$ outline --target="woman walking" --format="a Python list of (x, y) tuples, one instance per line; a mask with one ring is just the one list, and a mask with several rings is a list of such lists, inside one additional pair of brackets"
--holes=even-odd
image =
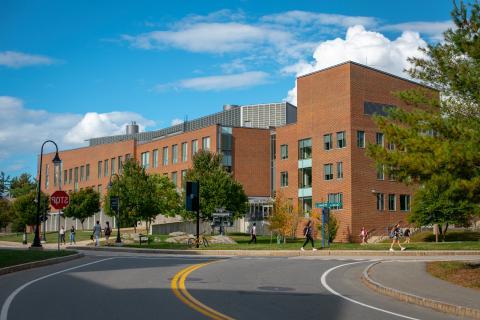
[(399, 240), (401, 235), (400, 225), (398, 223), (391, 229), (389, 237), (393, 239), (392, 240), (391, 246), (389, 250), (390, 251), (394, 251), (393, 247), (396, 242), (402, 251), (405, 250), (405, 247), (402, 247)]
[(312, 245), (312, 251), (316, 251), (317, 250), (314, 246), (313, 233), (312, 223), (310, 219), (304, 229), (304, 234), (306, 238), (306, 239), (302, 247), (301, 246), (301, 251), (305, 251), (304, 248), (306, 244), (310, 241)]
[(75, 228), (72, 224), (70, 231), (70, 245), (71, 245), (73, 244), (71, 243), (76, 244), (75, 237)]

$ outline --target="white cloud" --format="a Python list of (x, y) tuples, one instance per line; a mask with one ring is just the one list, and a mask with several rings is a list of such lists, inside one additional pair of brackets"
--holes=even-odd
[(424, 22), (420, 21), (414, 22), (409, 22), (397, 24), (386, 25), (379, 28), (380, 31), (411, 31), (418, 32), (434, 40), (438, 41), (443, 39), (443, 32), (450, 28), (454, 28), (455, 26), (453, 22), (449, 20), (445, 21), (433, 22)]
[(174, 83), (157, 85), (155, 88), (156, 91), (163, 91), (169, 88), (179, 88), (196, 90), (201, 91), (218, 91), (227, 89), (231, 89), (247, 87), (266, 83), (268, 80), (268, 73), (259, 71), (254, 71), (250, 72), (246, 72), (238, 74), (232, 74), (216, 76), (199, 77), (184, 79)]
[[(128, 112), (94, 113), (88, 113), (84, 115), (69, 113), (52, 113), (45, 110), (37, 110), (26, 108), (22, 100), (12, 96), (0, 96), (0, 112), (1, 116), (0, 137), (0, 159), (9, 159), (12, 155), (29, 154), (38, 154), (42, 143), (47, 139), (54, 140), (58, 145), (60, 149), (65, 149), (85, 145), (85, 139), (106, 135), (123, 133), (126, 124), (133, 120), (140, 124), (142, 129), (155, 123), (135, 113)], [(46, 147), (47, 152), (52, 148)]]
[(275, 45), (289, 42), (291, 35), (287, 32), (264, 27), (233, 22), (231, 23), (201, 23), (190, 25), (178, 30), (164, 31), (155, 31), (134, 36), (127, 35), (123, 35), (122, 38), (127, 41), (134, 47), (144, 49), (161, 49), (169, 46), (195, 52), (219, 53), (244, 51), (252, 48), (257, 45), (267, 43), (271, 45)]
[(173, 126), (184, 123), (184, 120), (177, 118), (173, 119), (171, 122), (171, 126)]
[[(314, 60), (311, 64), (303, 61), (287, 67), (282, 70), (286, 73), (294, 73), (298, 76), (344, 62), (349, 60), (368, 65), (381, 70), (405, 77), (404, 69), (408, 69), (410, 65), (406, 58), (416, 56), (418, 57), (424, 55), (417, 49), (420, 47), (425, 47), (426, 43), (417, 32), (404, 31), (396, 40), (390, 40), (380, 33), (368, 31), (361, 25), (359, 25), (348, 28), (345, 39), (339, 38), (322, 42), (318, 46), (315, 50), (313, 56)], [(296, 104), (296, 87), (288, 92), (287, 101)]]
[(348, 27), (355, 25), (374, 26), (378, 23), (378, 19), (373, 17), (359, 16), (350, 16), (335, 14), (329, 14), (295, 10), (294, 10), (276, 14), (263, 16), (261, 20), (267, 22), (284, 25), (298, 25), (302, 26), (313, 25), (330, 25)]
[(12, 68), (19, 68), (27, 66), (40, 65), (50, 65), (56, 63), (56, 60), (46, 56), (28, 54), (20, 52), (10, 51), (0, 52), (0, 65)]

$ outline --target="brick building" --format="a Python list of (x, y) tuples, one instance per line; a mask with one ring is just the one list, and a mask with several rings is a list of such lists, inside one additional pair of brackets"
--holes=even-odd
[[(378, 130), (372, 119), (372, 114), (385, 112), (385, 108), (391, 106), (406, 107), (391, 92), (422, 86), (414, 82), (353, 62), (347, 62), (297, 78), (298, 108), (287, 103), (268, 104), (244, 106), (227, 105), (221, 112), (156, 131), (138, 133), (134, 124), (128, 127), (125, 135), (97, 138), (91, 139), (88, 147), (59, 152), (62, 160), (62, 188), (69, 191), (92, 186), (104, 194), (112, 173), (121, 173), (121, 165), (125, 158), (134, 157), (150, 172), (168, 175), (178, 187), (182, 188), (185, 172), (191, 165), (191, 157), (198, 149), (207, 149), (224, 154), (224, 165), (243, 186), (250, 202), (249, 217), (260, 220), (269, 209), (269, 199), (277, 192), (282, 192), (298, 211), (307, 214), (316, 210), (315, 202), (340, 202), (341, 206), (331, 211), (341, 223), (336, 240), (345, 241), (357, 241), (362, 226), (385, 234), (387, 226), (399, 221), (406, 221), (405, 215), (410, 211), (412, 189), (394, 181), (394, 177), (388, 177), (374, 166), (374, 162), (365, 155), (365, 149), (368, 143), (376, 143), (393, 148)], [(54, 154), (44, 155), (43, 180), (42, 189), (49, 194), (58, 188), (50, 160)]]

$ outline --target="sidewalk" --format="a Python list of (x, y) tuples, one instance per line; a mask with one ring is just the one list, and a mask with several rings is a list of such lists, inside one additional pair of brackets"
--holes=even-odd
[[(28, 244), (23, 244), (20, 242), (0, 241), (0, 248), (10, 248), (27, 249), (31, 246), (31, 242), (26, 243)], [(82, 241), (77, 241), (76, 244), (70, 245), (68, 241), (66, 245), (60, 245), (60, 249), (67, 249), (71, 247), (78, 246), (85, 246), (89, 245), (93, 243), (91, 240), (84, 240)], [(47, 243), (42, 243), (42, 247), (46, 249), (57, 249), (58, 247), (57, 241), (53, 243), (51, 242)]]
[[(456, 285), (446, 281), (437, 278), (429, 274), (426, 270), (426, 263), (414, 261), (407, 262), (393, 261), (385, 261), (371, 266), (366, 272), (370, 279), (388, 289), (394, 289), (387, 294), (399, 299), (427, 306), (427, 304), (421, 304), (429, 300), (433, 300), (440, 303), (432, 304), (428, 306), (447, 313), (458, 312), (463, 312), (462, 310), (472, 309), (474, 313), (470, 312), (465, 313), (464, 315), (476, 318), (480, 316), (480, 291)], [(416, 296), (421, 299), (408, 298), (407, 295)], [(472, 259), (480, 260), (472, 255)], [(452, 304), (453, 307), (447, 306)], [(381, 291), (376, 289), (373, 290)]]

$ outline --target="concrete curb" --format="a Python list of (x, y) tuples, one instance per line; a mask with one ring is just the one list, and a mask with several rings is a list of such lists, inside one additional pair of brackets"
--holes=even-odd
[(147, 249), (127, 247), (103, 247), (81, 246), (75, 246), (69, 248), (79, 250), (105, 251), (116, 252), (139, 253), (174, 254), (180, 255), (229, 256), (266, 256), (287, 257), (310, 256), (384, 256), (392, 257), (401, 256), (434, 256), (475, 255), (480, 255), (480, 251), (476, 250), (448, 251), (397, 251), (393, 252), (377, 250), (325, 250), (311, 251), (289, 250), (187, 250), (165, 249)]
[(60, 257), (52, 258), (44, 260), (37, 261), (21, 264), (8, 267), (0, 268), (0, 276), (6, 274), (10, 273), (29, 269), (38, 267), (51, 265), (59, 263), (65, 262), (83, 257), (85, 255), (82, 253), (76, 253), (71, 255)]
[(394, 289), (383, 285), (373, 280), (369, 275), (370, 270), (377, 264), (382, 263), (381, 261), (377, 261), (366, 267), (362, 275), (362, 280), (365, 285), (371, 289), (381, 294), (395, 298), (402, 301), (426, 307), (449, 314), (464, 317), (469, 317), (475, 319), (480, 319), (480, 309), (476, 309), (431, 299)]

